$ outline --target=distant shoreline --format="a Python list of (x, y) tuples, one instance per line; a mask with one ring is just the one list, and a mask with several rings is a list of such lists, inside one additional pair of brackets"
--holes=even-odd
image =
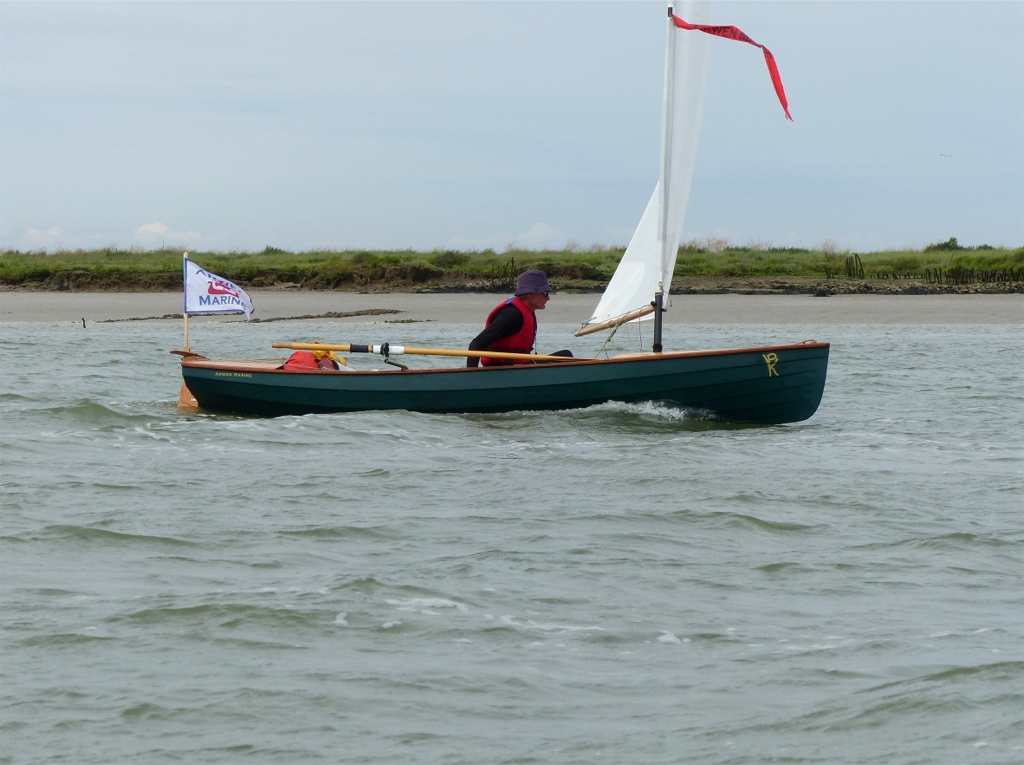
[[(840, 252), (831, 247), (813, 250), (765, 245), (735, 246), (723, 240), (689, 241), (678, 248), (671, 287), (674, 294), (955, 294), (1024, 293), (1024, 247), (964, 247), (953, 238), (918, 251)], [(268, 246), (261, 252), (191, 252), (192, 262), (246, 289), (403, 293), (504, 293), (514, 287), (517, 275), (528, 269), (542, 269), (558, 291), (589, 293), (603, 292), (621, 264), (626, 248), (595, 246), (585, 249), (575, 246), (560, 250), (525, 250), (512, 247), (501, 254), (491, 251), (394, 251), (320, 250), (296, 253)], [(182, 252), (176, 248), (150, 251), (110, 248), (49, 253), (7, 250), (0, 253), (0, 288), (47, 290), (66, 292), (178, 292), (182, 282)]]
[[(708, 325), (717, 324), (816, 325), (885, 324), (889, 325), (954, 324), (1024, 324), (1024, 294), (838, 294), (822, 297), (806, 294), (673, 294), (665, 321), (671, 324)], [(256, 308), (254, 317), (260, 321), (313, 320), (353, 323), (397, 323), (430, 322), (479, 325), (502, 296), (494, 293), (468, 292), (457, 293), (395, 292), (368, 293), (275, 289), (250, 291)], [(12, 331), (11, 323), (101, 323), (148, 320), (181, 321), (182, 292), (60, 292), (0, 289), (0, 321)], [(590, 316), (600, 296), (559, 292), (540, 315), (541, 325), (577, 325)], [(195, 322), (245, 320), (238, 314), (191, 318)]]
[[(671, 288), (672, 295), (812, 295), (820, 297), (835, 295), (931, 295), (1024, 294), (1024, 281), (957, 283), (938, 283), (916, 278), (885, 278), (832, 276), (697, 275), (674, 277)], [(287, 282), (252, 284), (240, 279), (237, 283), (248, 291), (279, 292), (297, 294), (505, 294), (512, 284), (495, 284), (486, 280), (448, 274), (444, 278), (415, 283), (382, 280), (365, 284), (327, 287)], [(181, 288), (181, 273), (166, 274), (120, 273), (97, 277), (81, 275), (79, 279), (51, 277), (42, 282), (0, 283), (0, 294), (20, 292), (71, 294), (178, 293)], [(572, 278), (552, 278), (553, 285), (562, 292), (570, 294), (601, 294), (607, 286), (607, 281)]]

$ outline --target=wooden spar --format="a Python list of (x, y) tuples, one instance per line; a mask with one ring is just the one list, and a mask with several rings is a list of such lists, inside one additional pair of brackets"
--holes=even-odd
[(619, 317), (612, 319), (593, 325), (585, 325), (575, 332), (575, 336), (579, 337), (609, 328), (617, 328), (623, 324), (653, 313), (654, 309), (654, 305), (647, 305), (635, 311), (630, 312)]
[(475, 358), (492, 358), (538, 362), (562, 362), (579, 360), (572, 357), (514, 353), (494, 351), (480, 351), (422, 348), (386, 344), (382, 346), (347, 344), (301, 343), (274, 342), (271, 347), (295, 350), (326, 351), (336, 351), (350, 353), (381, 353), (385, 355), (394, 354), (444, 356)]
[[(184, 338), (184, 342), (183, 346), (184, 350), (189, 350), (188, 325), (188, 320), (187, 305), (183, 310)], [(186, 250), (183, 254), (185, 270), (184, 273), (184, 289), (187, 293), (187, 269), (188, 253)]]

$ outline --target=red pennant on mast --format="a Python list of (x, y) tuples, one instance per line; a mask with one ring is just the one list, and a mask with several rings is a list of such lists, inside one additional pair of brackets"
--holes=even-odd
[(786, 118), (793, 121), (788, 109), (788, 101), (786, 97), (781, 78), (774, 57), (769, 49), (753, 40), (735, 26), (725, 26), (690, 24), (673, 14), (672, 18), (677, 28), (688, 30), (694, 30), (717, 36), (747, 43), (756, 46), (763, 51), (766, 62), (776, 93), (785, 112)]

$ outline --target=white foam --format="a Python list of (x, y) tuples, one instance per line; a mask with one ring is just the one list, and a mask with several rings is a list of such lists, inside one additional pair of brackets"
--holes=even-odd
[(662, 630), (663, 634), (656, 639), (660, 642), (668, 644), (680, 644), (683, 642), (672, 633), (667, 631)]
[(347, 612), (339, 612), (335, 618), (334, 623), (341, 626), (348, 626), (348, 622), (346, 620)]
[(381, 625), (383, 629), (389, 629), (402, 623), (401, 621), (390, 621), (384, 623)]
[(545, 624), (540, 624), (532, 621), (524, 625), (527, 629), (535, 629), (543, 631), (556, 631), (562, 633), (580, 631), (604, 631), (604, 628), (597, 626), (586, 626), (562, 625), (549, 623)]
[(644, 415), (664, 418), (672, 420), (688, 420), (694, 418), (694, 413), (683, 410), (649, 402), (643, 403), (608, 402), (590, 407), (587, 411), (608, 411), (625, 412), (640, 415)]
[(830, 650), (837, 648), (838, 644), (819, 644), (805, 645), (793, 644), (785, 646), (787, 651), (800, 652), (806, 652)]
[[(387, 603), (396, 607), (399, 611), (427, 613), (424, 609), (441, 608), (453, 608), (463, 612), (468, 612), (468, 608), (463, 604), (442, 598), (414, 598), (409, 600), (387, 599)], [(429, 612), (430, 615), (439, 615), (435, 612)]]
[(501, 623), (511, 626), (518, 627), (524, 629), (531, 629), (562, 634), (579, 631), (604, 631), (604, 628), (597, 626), (586, 626), (566, 625), (550, 623), (539, 623), (532, 620), (525, 622), (518, 622), (510, 615), (504, 615), (500, 617)]

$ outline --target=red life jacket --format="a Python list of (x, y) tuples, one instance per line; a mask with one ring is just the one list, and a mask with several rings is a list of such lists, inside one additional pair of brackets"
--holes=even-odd
[[(499, 311), (511, 304), (519, 310), (523, 319), (522, 328), (514, 335), (499, 339), (490, 344), (488, 350), (529, 354), (533, 351), (537, 329), (537, 321), (534, 313), (519, 297), (512, 297), (501, 303), (492, 310), (486, 320), (485, 326), (489, 326)], [(524, 360), (516, 360), (492, 359), (484, 357), (480, 359), (483, 366), (504, 365), (511, 363), (525, 364), (531, 362)]]

